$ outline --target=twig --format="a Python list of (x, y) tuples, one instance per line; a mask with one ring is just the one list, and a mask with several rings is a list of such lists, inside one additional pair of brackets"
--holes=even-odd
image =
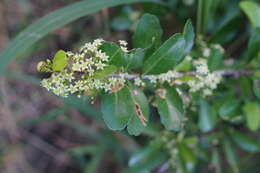
[[(218, 74), (224, 76), (235, 76), (233, 77), (237, 78), (242, 75), (249, 75), (253, 73), (253, 71), (245, 70), (216, 70), (218, 71), (213, 71), (213, 73)], [(148, 79), (153, 76), (157, 76), (155, 75), (147, 75), (129, 74), (113, 74), (115, 75), (111, 75), (111, 77), (120, 78), (120, 77), (126, 79), (130, 79), (128, 80), (139, 78), (144, 79)], [(180, 78), (184, 76), (192, 76), (200, 74), (200, 73), (193, 71), (189, 72), (177, 73), (175, 77), (176, 78)]]

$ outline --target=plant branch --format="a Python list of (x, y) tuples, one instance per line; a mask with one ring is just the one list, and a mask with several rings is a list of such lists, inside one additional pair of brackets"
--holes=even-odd
[[(213, 73), (218, 74), (224, 76), (232, 76), (236, 78), (237, 78), (242, 75), (249, 75), (253, 73), (255, 71), (245, 70), (216, 70), (218, 71), (213, 71)], [(134, 79), (139, 78), (144, 79), (148, 79), (153, 76), (158, 76), (156, 75), (148, 75), (130, 74), (114, 74), (110, 76), (112, 77), (119, 78), (121, 77), (125, 79)], [(192, 76), (200, 74), (200, 73), (193, 71), (189, 72), (178, 73), (175, 78), (180, 78), (184, 76)]]

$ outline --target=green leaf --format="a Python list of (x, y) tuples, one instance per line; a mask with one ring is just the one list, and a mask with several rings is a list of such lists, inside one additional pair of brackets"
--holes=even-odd
[(260, 98), (260, 80), (254, 80), (253, 83), (253, 90), (255, 95), (259, 100)]
[(22, 54), (32, 46), (38, 41), (45, 36), (50, 32), (75, 20), (86, 15), (91, 14), (98, 11), (103, 8), (106, 8), (122, 4), (140, 2), (154, 2), (154, 0), (119, 0), (121, 1), (115, 0), (85, 0), (73, 4), (58, 10), (47, 15), (40, 19), (36, 22), (29, 26), (24, 30), (7, 45), (6, 49), (0, 53), (1, 64), (0, 62), (0, 73), (2, 73), (8, 64), (18, 56)]
[(103, 113), (103, 118), (108, 127), (113, 130), (121, 130), (125, 128), (132, 114), (131, 113), (133, 109), (134, 106), (130, 98), (131, 98), (131, 94), (128, 89), (125, 86), (124, 88), (117, 92), (109, 94), (102, 94), (101, 99), (102, 97), (101, 107), (102, 115)]
[(209, 57), (208, 62), (209, 70), (214, 71), (212, 70), (217, 70), (222, 63), (223, 59), (223, 56), (220, 50), (215, 48), (212, 48), (211, 51), (211, 53)]
[(259, 57), (260, 43), (260, 28), (255, 28), (252, 32), (250, 36), (250, 39), (248, 45), (248, 56), (246, 60), (247, 60), (247, 62), (251, 61), (254, 57), (255, 58)]
[(133, 43), (135, 48), (148, 48), (152, 46), (152, 44), (155, 44), (157, 48), (161, 43), (161, 39), (163, 31), (162, 31), (160, 23), (158, 19), (155, 15), (148, 14), (144, 14), (139, 21), (137, 25), (136, 29), (134, 33), (133, 39)]
[(129, 134), (137, 136), (141, 134), (145, 129), (147, 125), (147, 123), (149, 119), (149, 106), (148, 101), (142, 90), (132, 86), (133, 87), (129, 87), (129, 89), (131, 93), (131, 98), (127, 98), (130, 99), (132, 99), (134, 106), (135, 106), (133, 111), (132, 112), (132, 116), (129, 121), (127, 125), (127, 129)]
[(182, 101), (180, 97), (174, 88), (168, 88), (166, 89), (161, 89), (157, 90), (156, 101), (156, 103), (158, 107), (158, 111), (160, 115), (161, 122), (165, 127), (166, 129), (171, 130), (178, 131), (182, 129), (183, 125), (183, 120), (184, 116), (183, 105)]
[(252, 87), (252, 83), (249, 77), (245, 75), (244, 75), (240, 77), (238, 83), (240, 85), (241, 91), (241, 97), (245, 99), (248, 99), (253, 97)]
[(190, 166), (193, 165), (194, 167), (197, 160), (196, 157), (194, 153), (186, 144), (182, 143), (178, 145), (179, 153), (184, 161), (185, 161), (186, 164)]
[(53, 60), (52, 69), (55, 71), (62, 71), (68, 64), (67, 55), (66, 57), (66, 52), (62, 50), (59, 50), (55, 55)]
[(129, 163), (129, 169), (123, 172), (125, 173), (140, 173), (151, 170), (162, 163), (167, 160), (167, 156), (166, 156), (165, 152), (162, 151), (162, 143), (158, 142), (156, 142), (142, 149), (137, 152), (130, 158)]
[(194, 30), (191, 20), (188, 20), (185, 25), (184, 28), (183, 35), (186, 42), (185, 51), (184, 50), (186, 56), (187, 55), (188, 55), (192, 48), (194, 43), (195, 33), (194, 35)]
[(243, 107), (243, 110), (245, 114), (247, 122), (247, 126), (253, 131), (257, 131), (260, 126), (260, 107), (257, 103), (251, 102), (246, 103)]
[(260, 7), (256, 2), (250, 1), (242, 1), (241, 3), (240, 1), (240, 5), (239, 3), (241, 9), (242, 9), (249, 19), (251, 23), (254, 27), (260, 27), (260, 20), (259, 22), (260, 16)]
[(216, 112), (205, 99), (200, 99), (199, 105), (200, 103), (199, 116), (199, 120), (198, 125), (201, 131), (204, 132), (208, 132), (210, 131), (215, 127), (217, 119), (216, 116)]
[(126, 59), (125, 54), (122, 50), (117, 44), (110, 42), (105, 42), (105, 44), (104, 42), (100, 48), (102, 51), (106, 53), (109, 57), (109, 64), (114, 65), (118, 67), (125, 66), (127, 65), (127, 63)]
[(226, 158), (234, 173), (239, 173), (238, 163), (237, 162), (237, 158), (234, 148), (231, 144), (229, 139), (227, 138), (226, 137), (223, 141), (224, 153), (225, 151)]
[(94, 74), (93, 78), (98, 79), (102, 79), (107, 77), (113, 74), (117, 71), (117, 67), (112, 65), (111, 65), (104, 67), (104, 69), (102, 70), (96, 71)]
[(133, 50), (132, 50), (128, 56), (127, 59), (128, 63), (127, 61), (127, 65), (126, 69), (134, 69), (142, 67), (145, 54), (145, 50), (140, 48), (138, 48)]
[(157, 74), (166, 72), (171, 69), (172, 69), (183, 59), (185, 51), (185, 48), (186, 42), (182, 34), (175, 34), (165, 42), (163, 44), (159, 49), (152, 54), (152, 56), (147, 59), (144, 64), (144, 69), (143, 67), (144, 74), (150, 73), (151, 74)]
[(238, 144), (238, 146), (246, 151), (253, 152), (260, 151), (260, 143), (258, 138), (252, 138), (243, 134), (238, 131), (232, 130), (230, 130), (230, 135), (234, 141)]
[(222, 104), (220, 108), (219, 109), (219, 114), (222, 119), (227, 120), (231, 119), (234, 114), (235, 114), (237, 109), (239, 108), (240, 102), (237, 100), (233, 99), (229, 100), (231, 99), (228, 100)]
[(192, 65), (190, 60), (183, 59), (185, 60), (181, 61), (182, 62), (178, 64), (175, 68), (176, 72), (177, 71), (187, 72), (191, 70)]

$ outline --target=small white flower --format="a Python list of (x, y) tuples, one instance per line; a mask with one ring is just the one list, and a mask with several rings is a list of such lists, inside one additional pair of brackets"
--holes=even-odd
[(189, 55), (188, 54), (185, 58), (186, 61), (191, 61), (192, 59), (193, 58)]
[(140, 87), (145, 86), (145, 84), (140, 78), (136, 78), (135, 77), (134, 82), (135, 85)]
[(128, 44), (125, 40), (119, 40), (119, 44), (122, 46), (126, 47)]
[(151, 83), (156, 83), (157, 81), (157, 77), (155, 75), (151, 75), (147, 78), (149, 79)]
[(211, 49), (209, 48), (204, 48), (203, 51), (203, 56), (205, 57), (209, 57), (211, 53)]
[(211, 89), (204, 89), (203, 92), (204, 97), (205, 96), (209, 96), (213, 94)]
[(103, 62), (99, 62), (95, 64), (98, 71), (99, 70), (103, 70), (106, 65), (107, 64), (101, 63)]

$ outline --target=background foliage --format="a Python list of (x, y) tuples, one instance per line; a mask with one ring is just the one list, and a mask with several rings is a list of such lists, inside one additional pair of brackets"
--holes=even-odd
[[(151, 172), (235, 172), (256, 173), (260, 172), (259, 160), (260, 143), (259, 139), (260, 113), (259, 103), (260, 95), (259, 90), (260, 48), (260, 6), (258, 1), (222, 0), (184, 0), (180, 1), (168, 0), (138, 0), (93, 0), (76, 1), (72, 0), (58, 1), (3, 0), (0, 4), (0, 71), (1, 75), (0, 82), (1, 101), (0, 110), (1, 117), (0, 166), (2, 171), (7, 173), (26, 172)], [(165, 107), (180, 103), (175, 89), (167, 88), (169, 94), (165, 100), (156, 96), (155, 101), (160, 109), (158, 111), (153, 108), (145, 110), (145, 116), (149, 117), (149, 125), (144, 129), (134, 123), (128, 122), (126, 131), (112, 131), (104, 124), (105, 120), (111, 129), (123, 129), (126, 125), (124, 120), (110, 122), (111, 116), (106, 120), (106, 116), (116, 115), (106, 102), (111, 103), (118, 97), (127, 98), (131, 97), (131, 89), (125, 88), (116, 95), (103, 95), (101, 101), (97, 100), (94, 106), (89, 104), (89, 97), (80, 98), (72, 97), (64, 99), (53, 96), (39, 86), (39, 79), (47, 76), (37, 73), (35, 68), (38, 61), (54, 55), (59, 49), (68, 50), (75, 50), (84, 42), (101, 37), (113, 42), (122, 39), (129, 41), (133, 48), (148, 49), (140, 62), (134, 55), (128, 69), (134, 69), (142, 67), (145, 74), (166, 72), (170, 67), (178, 64), (181, 60), (171, 59), (172, 55), (177, 58), (179, 53), (187, 54), (192, 47), (191, 20), (195, 28), (196, 36), (195, 45), (190, 54), (194, 56), (200, 56), (200, 46), (205, 44), (209, 46), (216, 43), (223, 45), (226, 50), (224, 56), (212, 47), (208, 65), (211, 70), (226, 69), (240, 70), (245, 69), (253, 72), (249, 75), (227, 76), (212, 97), (203, 98), (198, 94), (192, 95), (191, 106), (185, 109), (185, 115), (188, 119), (185, 123), (184, 129), (178, 132), (169, 130), (176, 129), (176, 119), (171, 119)], [(122, 111), (128, 110), (132, 100), (117, 101)], [(131, 98), (148, 107), (147, 100), (143, 94), (140, 98)], [(187, 65), (180, 63), (176, 68), (184, 70)], [(132, 136), (127, 133), (138, 135), (142, 129), (143, 133), (139, 136)], [(158, 64), (154, 64), (158, 58), (163, 57)], [(147, 90), (144, 94), (151, 95), (151, 91)], [(104, 115), (104, 121), (101, 112), (101, 107)], [(180, 107), (179, 112), (184, 113)], [(62, 68), (56, 65), (57, 69)]]

